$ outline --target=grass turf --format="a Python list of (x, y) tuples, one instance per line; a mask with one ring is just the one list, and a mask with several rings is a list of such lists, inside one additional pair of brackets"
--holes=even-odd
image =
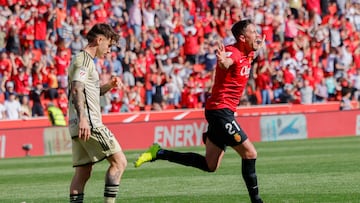
[[(360, 149), (359, 145), (360, 137), (336, 138), (284, 141), (255, 143), (258, 152), (257, 169), (258, 178), (261, 195), (266, 203), (313, 203), (317, 202), (328, 203), (352, 203), (360, 202)], [(170, 163), (166, 161), (157, 161), (153, 163), (147, 163), (140, 167), (135, 169), (133, 163), (140, 151), (125, 151), (129, 164), (123, 176), (118, 197), (118, 202), (160, 203), (165, 202), (182, 202), (205, 203), (222, 202), (226, 203), (241, 202), (249, 202), (247, 192), (241, 176), (241, 158), (229, 147), (217, 172), (213, 173), (206, 173), (199, 170)], [(71, 166), (71, 155), (64, 156), (29, 157), (0, 160), (0, 203), (45, 203), (68, 202), (68, 188), (74, 170)], [(104, 174), (108, 163), (104, 161), (95, 165), (92, 176), (87, 185), (85, 192), (85, 202), (92, 203), (102, 202)], [(191, 151), (203, 153), (205, 147), (194, 147), (190, 148), (176, 148), (180, 151)]]

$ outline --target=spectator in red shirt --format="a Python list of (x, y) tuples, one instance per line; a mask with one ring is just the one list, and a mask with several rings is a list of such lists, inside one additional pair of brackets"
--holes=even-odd
[(187, 105), (188, 101), (188, 97), (190, 96), (190, 90), (191, 88), (187, 85), (189, 84), (184, 84), (184, 86), (181, 93), (181, 97), (179, 98), (181, 98), (180, 102), (181, 108), (187, 108), (188, 104)]
[(194, 1), (192, 0), (184, 0), (184, 8), (189, 12), (190, 16), (192, 16), (194, 19), (196, 16), (196, 5)]
[(55, 63), (54, 65), (57, 72), (57, 75), (59, 83), (59, 87), (64, 89), (67, 88), (68, 84), (67, 79), (67, 69), (70, 63), (67, 56), (67, 50), (61, 50), (59, 55), (55, 56), (54, 61), (55, 59)]
[(135, 59), (135, 63), (134, 72), (135, 82), (139, 82), (143, 83), (145, 82), (146, 66), (146, 58), (144, 56), (144, 52), (142, 51), (141, 50), (138, 54), (137, 58)]
[(164, 48), (165, 42), (161, 35), (157, 30), (153, 30), (152, 33), (153, 31), (153, 38), (151, 42), (152, 46), (156, 51), (158, 54), (160, 50), (163, 46)]
[(47, 25), (48, 21), (50, 21), (53, 16), (54, 10), (47, 11), (48, 8), (40, 8), (42, 9), (37, 9), (35, 12), (35, 24), (34, 31), (35, 29), (34, 43), (34, 47), (38, 49), (41, 49), (44, 53), (46, 44), (45, 41), (47, 37), (47, 29), (48, 29)]
[(83, 7), (81, 3), (82, 2), (77, 1), (70, 9), (70, 15), (74, 23), (75, 22), (82, 22), (82, 7)]
[(28, 49), (34, 47), (34, 37), (35, 33), (34, 26), (34, 20), (35, 19), (31, 18), (25, 23), (25, 25), (20, 31), (20, 41), (23, 47), (23, 49)]
[(174, 25), (173, 32), (175, 36), (176, 36), (178, 40), (179, 46), (182, 46), (184, 43), (184, 27), (182, 23), (181, 18), (179, 15), (175, 15), (174, 13), (173, 24)]
[(68, 101), (66, 92), (63, 90), (59, 90), (59, 98), (57, 100), (57, 104), (59, 108), (60, 108), (64, 115), (65, 116), (67, 116), (68, 106)]
[(98, 23), (105, 23), (107, 20), (108, 15), (103, 3), (100, 3), (98, 6), (98, 7), (99, 8), (94, 11), (95, 17)]
[(186, 108), (191, 108), (189, 109), (198, 108), (198, 95), (195, 88), (190, 88), (190, 92), (187, 94), (185, 98), (182, 98), (185, 100)]
[(294, 73), (291, 73), (289, 69), (289, 65), (285, 65), (287, 66), (284, 66), (282, 70), (283, 70), (284, 85), (285, 84), (292, 84), (295, 78), (293, 74)]
[(321, 11), (321, 5), (320, 7), (321, 1), (317, 0), (306, 0), (306, 4), (307, 8), (308, 11), (316, 13), (316, 14), (320, 15), (322, 14)]
[(260, 69), (258, 74), (257, 75), (256, 81), (257, 89), (258, 87), (261, 93), (261, 100), (263, 105), (267, 104), (271, 104), (271, 97), (270, 99), (271, 92), (270, 94), (271, 89), (270, 86), (271, 86), (270, 82), (271, 82), (268, 70), (269, 64), (268, 65), (266, 61), (265, 63), (267, 64), (261, 65), (260, 64), (261, 69)]
[(266, 45), (270, 45), (273, 42), (274, 28), (272, 24), (272, 14), (266, 13), (264, 15), (264, 22), (261, 26), (262, 31), (262, 35), (265, 35), (265, 39)]
[(199, 39), (197, 35), (196, 36), (196, 31), (188, 29), (185, 35), (184, 52), (186, 59), (184, 59), (192, 64), (198, 63), (197, 62), (197, 55), (199, 52), (200, 47), (199, 44)]
[(111, 107), (110, 112), (117, 113), (121, 112), (121, 108), (123, 104), (123, 102), (121, 100), (120, 96), (117, 94), (116, 93), (113, 97), (113, 99), (111, 101)]
[(15, 91), (17, 92), (20, 99), (24, 96), (28, 96), (30, 91), (29, 78), (29, 76), (25, 69), (25, 67), (20, 67), (18, 68), (13, 70), (12, 80), (14, 81), (15, 85)]
[(8, 58), (8, 54), (4, 51), (2, 51), (0, 55), (0, 78), (3, 78), (5, 76), (10, 77), (10, 76), (12, 72), (12, 65), (10, 59)]

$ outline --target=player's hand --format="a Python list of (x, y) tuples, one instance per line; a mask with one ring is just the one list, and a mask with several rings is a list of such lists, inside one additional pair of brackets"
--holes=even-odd
[(228, 69), (233, 63), (232, 59), (230, 58), (228, 58), (228, 56), (225, 50), (225, 45), (224, 47), (223, 43), (218, 43), (219, 45), (217, 49), (216, 55), (218, 64), (219, 64), (221, 68), (223, 68)]
[(119, 89), (123, 88), (124, 85), (123, 84), (120, 78), (118, 77), (113, 77), (112, 76), (111, 81), (110, 83), (111, 87), (115, 88), (113, 87), (121, 88)]
[(224, 47), (223, 43), (218, 43), (219, 45), (217, 49), (216, 55), (217, 57), (218, 62), (223, 63), (225, 61), (226, 57), (225, 47)]
[(91, 130), (88, 122), (86, 119), (82, 119), (79, 123), (79, 138), (85, 141), (89, 140), (91, 134)]
[(262, 39), (257, 39), (256, 42), (258, 45), (258, 49), (260, 49), (264, 47), (265, 45), (265, 41), (266, 37), (267, 36), (263, 35)]

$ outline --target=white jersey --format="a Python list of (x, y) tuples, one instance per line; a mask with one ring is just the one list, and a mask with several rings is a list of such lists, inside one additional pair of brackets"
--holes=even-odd
[[(70, 67), (68, 71), (69, 89), (71, 89), (71, 85), (72, 81), (78, 81), (84, 83), (85, 87), (84, 93), (85, 95), (85, 100), (84, 104), (86, 114), (91, 128), (95, 128), (103, 126), (102, 119), (100, 104), (100, 88), (99, 73), (98, 73), (95, 65), (94, 60), (87, 52), (82, 51), (73, 58)], [(78, 115), (73, 103), (73, 99), (71, 95), (69, 95), (69, 128), (71, 136), (78, 136), (79, 122)]]

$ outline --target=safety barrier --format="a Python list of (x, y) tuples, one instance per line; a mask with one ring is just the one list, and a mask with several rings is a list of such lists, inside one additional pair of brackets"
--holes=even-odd
[[(305, 105), (279, 105), (261, 106), (239, 107), (236, 113), (237, 119), (241, 126), (245, 131), (250, 139), (255, 142), (264, 141), (272, 141), (292, 139), (300, 139), (345, 136), (354, 136), (360, 133), (360, 110), (339, 111), (339, 102), (331, 102), (333, 103)], [(198, 146), (202, 145), (202, 134), (207, 128), (202, 109), (180, 109), (182, 110), (164, 111), (158, 112), (150, 111), (103, 115), (103, 123), (114, 133), (124, 150), (141, 149), (147, 148), (152, 142), (157, 142), (166, 147)], [(0, 158), (6, 158), (26, 156), (30, 155), (35, 156), (65, 154), (71, 153), (71, 141), (67, 127), (52, 127), (47, 118), (33, 118), (35, 119), (10, 121), (0, 121)]]

